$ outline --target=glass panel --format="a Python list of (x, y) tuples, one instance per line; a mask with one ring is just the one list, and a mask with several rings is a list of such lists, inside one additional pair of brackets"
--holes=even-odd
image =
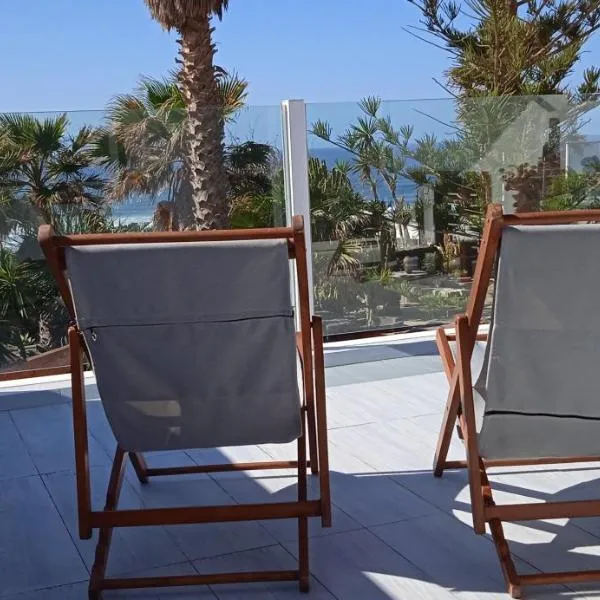
[[(188, 209), (191, 205), (191, 189), (182, 167), (184, 147), (182, 134), (185, 111), (178, 103), (159, 102), (148, 94), (138, 100), (130, 96), (102, 111), (0, 115), (0, 370), (24, 369), (24, 360), (62, 346), (66, 341), (67, 316), (37, 242), (37, 230), (42, 223), (51, 223), (60, 233), (75, 233), (161, 230), (190, 226)], [(279, 225), (285, 221), (282, 162), (280, 110), (278, 106), (258, 107), (247, 106), (228, 115), (225, 125), (226, 170), (229, 180), (229, 219), (232, 227), (255, 227)], [(51, 363), (37, 366), (58, 366), (53, 358)]]
[[(308, 105), (310, 171), (315, 307), (325, 320), (327, 335), (356, 334), (385, 329), (405, 330), (427, 328), (447, 323), (465, 309), (487, 205), (491, 202), (502, 203), (505, 212), (573, 209), (600, 206), (600, 113), (597, 98), (541, 97), (479, 98), (457, 103), (454, 99), (383, 102), (371, 97), (357, 103)], [(483, 319), (490, 317), (488, 301)]]

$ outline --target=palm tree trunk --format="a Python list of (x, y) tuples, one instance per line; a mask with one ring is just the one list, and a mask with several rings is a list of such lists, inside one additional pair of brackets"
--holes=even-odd
[(184, 166), (177, 175), (177, 179), (174, 183), (171, 193), (171, 201), (173, 209), (173, 218), (174, 228), (180, 230), (184, 230), (192, 227), (195, 220), (194, 215), (193, 193), (187, 168)]
[(212, 229), (229, 227), (229, 206), (228, 181), (224, 163), (224, 125), (215, 77), (213, 61), (215, 47), (211, 39), (213, 30), (208, 16), (195, 19), (188, 19), (181, 31), (180, 48), (182, 66), (179, 77), (188, 111), (187, 126), (187, 168), (189, 173), (193, 199), (194, 227), (198, 229)]

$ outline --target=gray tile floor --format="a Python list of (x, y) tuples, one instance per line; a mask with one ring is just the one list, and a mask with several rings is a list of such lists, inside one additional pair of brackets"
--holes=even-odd
[[(494, 549), (488, 537), (475, 535), (469, 527), (469, 502), (465, 472), (451, 472), (436, 481), (429, 471), (447, 388), (432, 342), (387, 343), (333, 347), (326, 353), (334, 527), (324, 531), (316, 521), (311, 526), (311, 567), (313, 582), (309, 599), (332, 600), (507, 598)], [(95, 541), (80, 541), (76, 532), (72, 439), (69, 393), (62, 382), (0, 389), (0, 598), (8, 600), (85, 600)], [(180, 574), (221, 570), (293, 568), (297, 551), (294, 522), (273, 522), (130, 529), (116, 531), (108, 571), (113, 574)], [(120, 504), (128, 508), (200, 503), (259, 502), (293, 497), (296, 481), (290, 472), (277, 471), (162, 478), (143, 488), (129, 471)], [(507, 530), (520, 570), (600, 568), (600, 519), (562, 520), (510, 525)], [(499, 471), (492, 478), (499, 498), (521, 501), (592, 498), (600, 494), (600, 470), (591, 467), (539, 467), (534, 475), (525, 470)], [(293, 584), (215, 586), (195, 589), (105, 593), (106, 598), (283, 600), (304, 597)], [(88, 387), (94, 505), (102, 505), (114, 442), (92, 381)], [(155, 454), (148, 457), (149, 464), (166, 465), (292, 457), (291, 446), (269, 446)], [(600, 585), (527, 589), (527, 598), (600, 598)], [(457, 442), (451, 452), (459, 457), (462, 449)]]

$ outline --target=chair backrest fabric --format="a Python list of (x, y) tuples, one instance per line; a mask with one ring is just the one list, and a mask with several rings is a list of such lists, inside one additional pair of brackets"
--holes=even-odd
[(300, 401), (293, 311), (290, 293), (290, 273), (287, 240), (253, 240), (247, 241), (193, 242), (73, 246), (65, 249), (66, 272), (72, 292), (78, 325), (86, 340), (106, 414), (119, 444), (126, 451), (153, 451), (267, 443), (285, 443), (297, 438), (301, 434)]
[(495, 285), (493, 314), (483, 367), (474, 388), (486, 402), (479, 438), (479, 448), (482, 456), (490, 458), (527, 458), (583, 455), (600, 455), (600, 265), (600, 224), (575, 224), (571, 225), (544, 225), (508, 226), (503, 229)]

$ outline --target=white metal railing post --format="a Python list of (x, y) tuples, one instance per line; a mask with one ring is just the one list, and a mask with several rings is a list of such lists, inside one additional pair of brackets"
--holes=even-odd
[[(306, 242), (310, 310), (312, 315), (314, 306), (313, 289), (312, 244), (310, 213), (310, 198), (309, 187), (306, 106), (304, 100), (286, 100), (281, 103), (282, 113), (283, 137), (283, 163), (287, 222), (290, 224), (292, 215), (302, 215), (304, 219)], [(297, 306), (297, 292), (294, 279), (294, 291)]]
[(426, 184), (420, 187), (421, 197), (423, 208), (423, 240), (425, 244), (430, 245), (435, 244), (435, 219), (434, 206), (435, 200), (434, 187), (430, 184)]

